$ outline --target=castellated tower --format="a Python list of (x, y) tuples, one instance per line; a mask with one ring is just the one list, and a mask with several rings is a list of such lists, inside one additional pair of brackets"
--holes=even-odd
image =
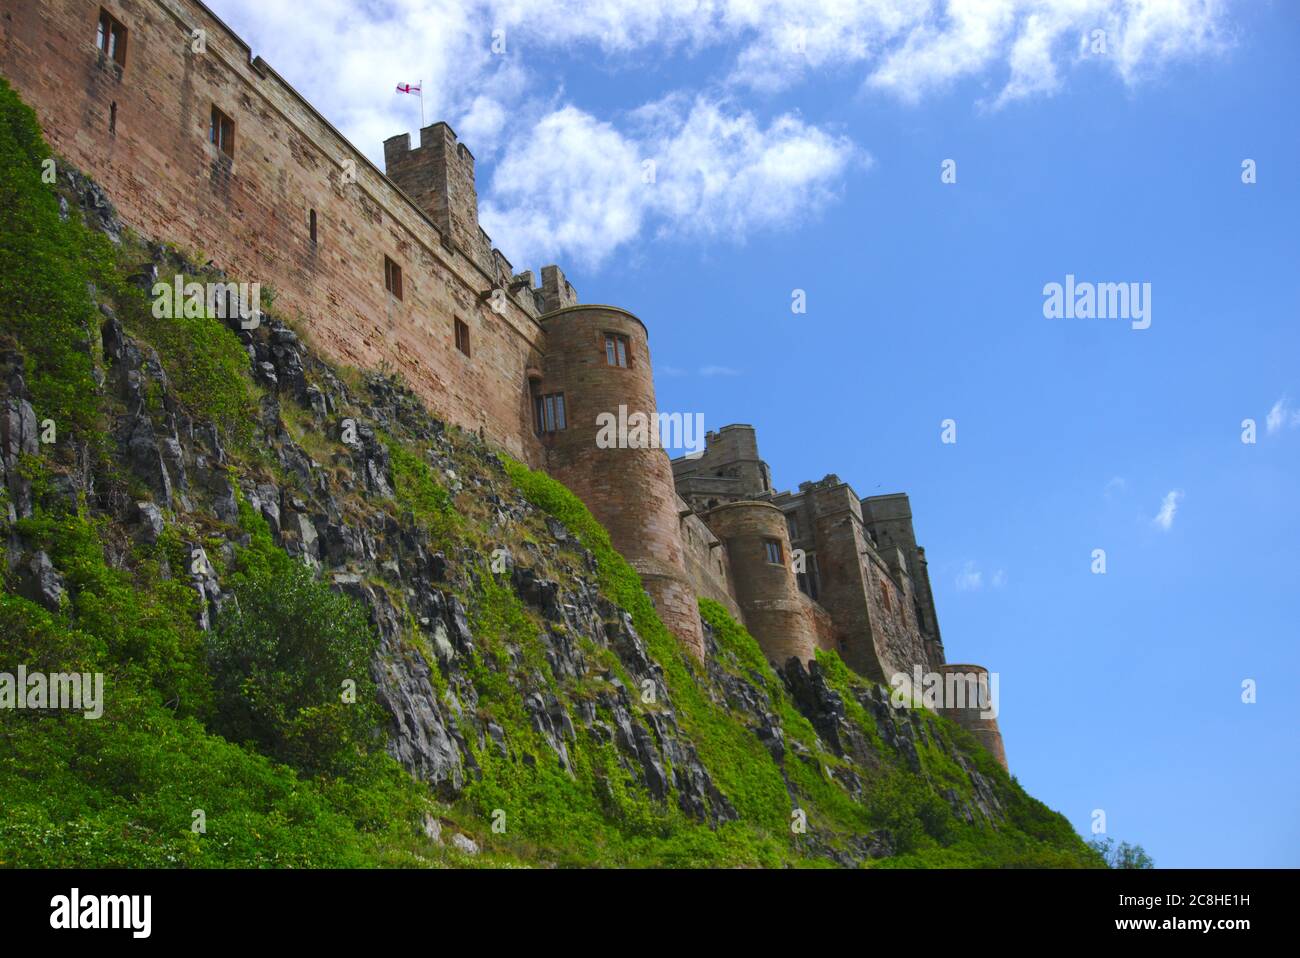
[(703, 516), (711, 531), (726, 544), (735, 583), (736, 598), (747, 626), (768, 659), (781, 667), (793, 656), (806, 664), (814, 658), (816, 645), (813, 626), (790, 565), (792, 552), (785, 513), (767, 501), (736, 501), (716, 507)]
[(479, 226), (473, 155), (446, 122), (439, 121), (420, 130), (420, 146), (411, 150), (409, 134), (400, 134), (384, 141), (385, 172), (389, 179), (430, 216), (442, 236), (444, 245), (460, 249), (465, 255), (490, 274), (493, 269), (491, 242)]
[[(598, 448), (598, 417), (605, 413), (621, 419), (620, 412), (653, 414), (657, 411), (646, 328), (636, 316), (615, 306), (571, 304), (565, 290), (572, 291), (558, 269), (552, 267), (543, 272), (543, 294), (552, 310), (540, 317), (547, 334), (547, 350), (542, 379), (533, 386), (540, 408), (542, 440), (547, 449), (547, 471), (577, 494), (609, 532), (613, 545), (635, 566), (663, 621), (697, 658), (704, 658), (703, 636), (695, 588), (688, 577), (672, 471), (666, 452), (656, 444), (643, 448)], [(565, 422), (550, 421), (562, 409)]]

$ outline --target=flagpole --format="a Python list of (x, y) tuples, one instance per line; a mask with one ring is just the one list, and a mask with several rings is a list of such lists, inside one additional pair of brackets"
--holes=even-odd
[(419, 96), (421, 107), (421, 129), (423, 129), (425, 125), (425, 121), (423, 103), (422, 82), (421, 78), (420, 85), (420, 91)]

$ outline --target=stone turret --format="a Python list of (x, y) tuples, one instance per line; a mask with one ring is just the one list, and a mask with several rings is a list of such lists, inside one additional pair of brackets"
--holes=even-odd
[(790, 563), (792, 553), (784, 513), (770, 503), (755, 501), (740, 501), (719, 506), (702, 516), (712, 532), (726, 544), (736, 591), (736, 598), (747, 626), (768, 659), (778, 667), (784, 666), (792, 656), (805, 663), (813, 659), (816, 645), (813, 625), (806, 604), (801, 597)]
[(986, 667), (969, 664), (945, 664), (938, 668), (943, 678), (944, 702), (937, 710), (974, 735), (1004, 768), (1008, 767), (1005, 751), (996, 715), (998, 704)]
[[(703, 658), (703, 636), (695, 590), (687, 573), (672, 471), (666, 452), (657, 446), (637, 448), (602, 448), (598, 443), (598, 419), (603, 413), (625, 421), (635, 413), (653, 415), (657, 410), (646, 328), (636, 316), (615, 306), (566, 305), (542, 316), (548, 344), (542, 379), (533, 386), (536, 398), (562, 396), (566, 423), (542, 434), (547, 451), (547, 471), (575, 492), (609, 532), (613, 545), (635, 566), (663, 621), (696, 657)], [(572, 291), (557, 268), (543, 269), (543, 294), (549, 302), (564, 303)]]

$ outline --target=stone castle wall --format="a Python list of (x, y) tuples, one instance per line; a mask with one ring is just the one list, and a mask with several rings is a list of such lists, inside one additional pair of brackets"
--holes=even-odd
[[(546, 348), (533, 289), (512, 289), (509, 263), (463, 221), (443, 228), (390, 181), (202, 4), (188, 0), (111, 0), (102, 6), (129, 29), (124, 68), (102, 56), (95, 45), (100, 4), (76, 0), (8, 0), (0, 36), (0, 70), (35, 110), (56, 151), (102, 183), (127, 223), (149, 238), (182, 240), (241, 280), (274, 287), (277, 305), (302, 318), (312, 341), (338, 362), (370, 369), (388, 362), (439, 413), (454, 423), (483, 433), (535, 467), (542, 464), (542, 448), (534, 434), (525, 367)], [(208, 141), (213, 105), (235, 121), (233, 161)], [(403, 269), (403, 298), (398, 300), (385, 289), (384, 257)], [(454, 319), (470, 327), (471, 357), (465, 357), (454, 345)], [(206, 52), (193, 52), (191, 32), (205, 30)], [(500, 288), (499, 313), (479, 297)], [(317, 243), (309, 240), (310, 211), (316, 211)], [(458, 188), (465, 191), (465, 167), (457, 166)], [(458, 155), (460, 145), (442, 145)]]

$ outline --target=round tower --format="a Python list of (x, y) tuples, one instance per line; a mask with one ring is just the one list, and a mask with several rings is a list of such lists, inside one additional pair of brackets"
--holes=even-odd
[(969, 664), (943, 664), (938, 667), (943, 679), (943, 705), (937, 711), (974, 735), (1004, 768), (1008, 768), (1004, 747), (996, 717), (997, 704), (990, 692), (988, 670), (981, 666)]
[(794, 656), (805, 663), (813, 659), (816, 645), (814, 627), (792, 571), (792, 553), (785, 514), (770, 502), (740, 501), (719, 506), (704, 514), (703, 518), (715, 535), (726, 544), (736, 590), (736, 597), (748, 629), (758, 642), (766, 657), (779, 668)]
[(577, 494), (609, 532), (613, 544), (636, 568), (664, 623), (697, 658), (703, 658), (703, 636), (696, 596), (687, 574), (672, 469), (655, 424), (656, 402), (645, 324), (628, 311), (608, 305), (577, 305), (555, 309), (540, 317), (548, 338), (542, 379), (532, 385), (535, 425), (547, 450), (547, 471)]

